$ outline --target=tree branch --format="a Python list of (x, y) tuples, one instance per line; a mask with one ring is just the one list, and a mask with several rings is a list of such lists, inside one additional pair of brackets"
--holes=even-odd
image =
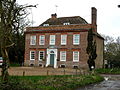
[(13, 44), (6, 46), (6, 48), (12, 47), (15, 43), (11, 43)]

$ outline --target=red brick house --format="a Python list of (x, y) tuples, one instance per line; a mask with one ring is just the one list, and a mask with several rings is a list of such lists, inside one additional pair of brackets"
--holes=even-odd
[(97, 12), (96, 8), (93, 7), (92, 9), (91, 20), (91, 24), (87, 23), (87, 21), (79, 16), (69, 17), (63, 17), (57, 18), (57, 14), (52, 14), (50, 18), (37, 27), (27, 27), (25, 33), (25, 56), (24, 65), (27, 66), (37, 66), (46, 67), (51, 66), (55, 68), (62, 67), (66, 67), (73, 68), (77, 67), (78, 68), (87, 68), (88, 66), (87, 64), (88, 56), (86, 53), (87, 41), (88, 29), (89, 31), (92, 27), (94, 34), (94, 40), (96, 40), (97, 46), (97, 57), (95, 61), (96, 65), (97, 69), (98, 68), (102, 67), (103, 63), (103, 50), (104, 40), (97, 32), (97, 27), (96, 23), (97, 17)]

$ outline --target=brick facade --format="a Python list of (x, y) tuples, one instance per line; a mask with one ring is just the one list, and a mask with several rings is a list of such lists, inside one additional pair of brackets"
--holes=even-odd
[[(76, 67), (81, 68), (88, 68), (87, 62), (88, 56), (86, 53), (87, 41), (88, 30), (92, 28), (94, 29), (94, 32), (97, 33), (97, 25), (93, 25), (96, 24), (94, 20), (93, 22), (95, 23), (91, 24), (87, 24), (86, 25), (85, 21), (83, 22), (84, 24), (79, 24), (61, 25), (56, 25), (44, 26), (32, 27), (28, 27), (26, 28), (25, 37), (25, 56), (24, 65), (27, 66), (33, 65), (36, 66), (46, 67), (50, 65), (51, 61), (49, 60), (51, 56), (50, 52), (53, 51), (54, 51), (54, 58), (53, 56), (54, 62), (53, 60), (54, 66), (52, 67), (57, 68), (63, 66), (71, 68), (78, 66)], [(97, 42), (97, 52), (98, 56), (96, 60), (96, 62), (97, 68), (98, 68), (102, 67), (103, 61), (103, 43), (104, 39), (98, 35), (96, 33), (94, 36), (94, 38)], [(75, 35), (76, 34), (80, 34), (79, 45), (73, 45), (73, 35)], [(73, 52), (75, 52), (75, 51), (79, 52), (79, 60), (78, 62), (74, 62), (73, 59)], [(65, 51), (66, 53), (66, 61), (60, 61), (60, 51)], [(39, 45), (39, 37), (40, 35), (44, 35), (45, 37), (45, 45)], [(66, 45), (61, 45), (61, 35), (67, 35), (67, 40)], [(30, 37), (32, 36), (35, 35), (36, 37), (36, 44), (34, 45), (30, 45)], [(55, 35), (55, 45), (50, 45), (50, 35)], [(41, 62), (39, 59), (39, 51), (43, 51), (44, 53), (44, 58)], [(30, 51), (35, 51), (34, 55), (35, 60), (30, 60)], [(56, 15), (54, 18), (54, 19), (56, 18), (57, 19)], [(52, 13), (52, 17), (54, 16)], [(95, 14), (91, 16), (93, 16), (96, 14), (94, 13)], [(95, 9), (91, 10), (94, 11), (94, 10)], [(93, 20), (95, 19), (93, 18), (92, 18)], [(43, 25), (42, 23), (41, 25)], [(96, 19), (96, 16), (95, 17)]]

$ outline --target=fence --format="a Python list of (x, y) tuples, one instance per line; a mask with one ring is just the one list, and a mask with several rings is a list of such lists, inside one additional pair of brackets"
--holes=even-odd
[(9, 69), (9, 73), (10, 75), (25, 76), (40, 75), (82, 75), (89, 74), (87, 70), (78, 69), (74, 69), (60, 68), (56, 69), (52, 68), (45, 68), (31, 67), (13, 67)]

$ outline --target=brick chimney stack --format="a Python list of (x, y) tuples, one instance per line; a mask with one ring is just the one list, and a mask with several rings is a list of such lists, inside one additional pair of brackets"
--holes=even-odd
[(52, 19), (56, 19), (57, 18), (57, 14), (55, 13), (56, 14), (51, 14), (51, 17)]
[(97, 9), (94, 7), (92, 7), (91, 15), (92, 13), (91, 18), (91, 23), (93, 26), (95, 32), (97, 32)]

